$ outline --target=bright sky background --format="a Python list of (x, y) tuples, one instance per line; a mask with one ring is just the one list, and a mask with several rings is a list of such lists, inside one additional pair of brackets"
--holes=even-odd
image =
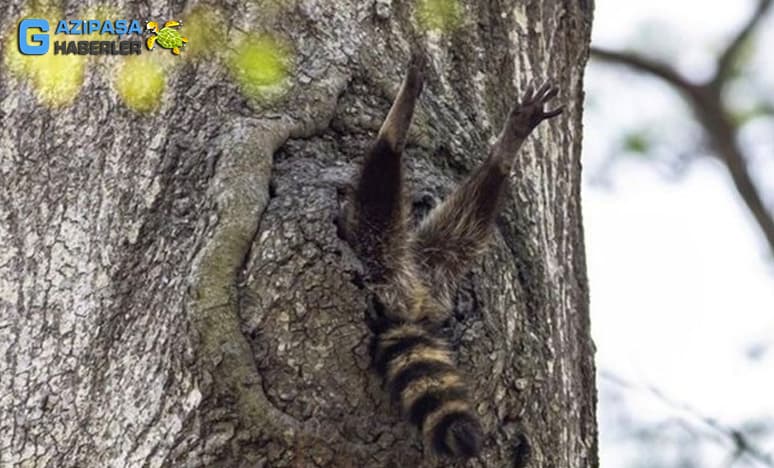
[[(774, 421), (774, 263), (764, 241), (720, 164), (705, 157), (691, 164), (680, 179), (666, 177), (663, 162), (675, 154), (692, 154), (701, 135), (677, 95), (658, 81), (602, 64), (591, 64), (588, 74), (583, 197), (589, 272), (591, 284), (592, 329), (597, 348), (598, 372), (611, 373), (635, 384), (640, 390), (624, 388), (600, 377), (600, 429), (602, 466), (606, 468), (649, 466), (643, 455), (654, 450), (634, 451), (622, 421), (648, 425), (684, 417), (700, 432), (713, 432), (687, 413), (664, 403), (646, 388), (655, 387), (670, 399), (729, 426), (766, 417)], [(754, 1), (684, 0), (596, 0), (593, 43), (609, 48), (635, 48), (665, 59), (693, 78), (700, 79), (712, 73), (713, 57), (751, 13)], [(758, 37), (754, 76), (730, 97), (737, 103), (751, 103), (751, 96), (766, 95), (774, 101), (774, 54), (774, 15), (769, 15)], [(743, 143), (752, 149), (754, 175), (766, 186), (766, 201), (774, 205), (774, 121), (754, 123), (743, 135)], [(609, 184), (593, 183), (626, 131), (646, 129), (658, 138), (655, 163), (633, 157), (620, 159), (608, 173)], [(703, 451), (707, 468), (730, 466), (722, 446), (709, 442)], [(755, 441), (774, 458), (774, 437)]]

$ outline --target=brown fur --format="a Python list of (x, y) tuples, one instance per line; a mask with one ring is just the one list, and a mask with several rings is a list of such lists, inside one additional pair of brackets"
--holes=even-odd
[(521, 103), (510, 112), (505, 126), (485, 161), (441, 204), (433, 210), (414, 232), (408, 233), (402, 178), (402, 154), (415, 105), (423, 86), (425, 60), (416, 54), (410, 63), (407, 75), (371, 150), (366, 157), (344, 216), (344, 235), (365, 263), (367, 284), (383, 305), (388, 326), (378, 331), (373, 344), (374, 363), (395, 400), (407, 417), (420, 428), (426, 445), (438, 454), (464, 458), (477, 456), (483, 443), (483, 430), (471, 403), (464, 379), (455, 366), (447, 342), (434, 334), (434, 325), (448, 318), (459, 281), (474, 260), (486, 251), (507, 184), (515, 154), (533, 129), (542, 121), (560, 114), (562, 108), (545, 113), (544, 105), (558, 94), (558, 90), (547, 84), (534, 93), (530, 87)]

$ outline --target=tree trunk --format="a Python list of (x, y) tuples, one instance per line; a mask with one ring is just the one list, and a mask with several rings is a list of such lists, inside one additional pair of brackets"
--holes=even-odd
[[(168, 19), (180, 15), (193, 36), (179, 58), (164, 50), (142, 51), (160, 67), (158, 100), (137, 100), (121, 86), (134, 59), (122, 57), (61, 57), (53, 82), (47, 80), (44, 56), (16, 64), (16, 20), (48, 5), (11, 0), (0, 15), (3, 31), (0, 88), (0, 466), (342, 466), (518, 466), (526, 457), (522, 431), (531, 445), (531, 466), (580, 467), (597, 466), (594, 371), (580, 205), (582, 87), (591, 23), (590, 1), (472, 0), (461, 3), (455, 27), (425, 33), (413, 1), (246, 1), (200, 4), (118, 1), (114, 17)], [(342, 188), (356, 170), (399, 85), (412, 47), (429, 50), (428, 83), (419, 103), (405, 157), (415, 214), (420, 217), (483, 159), (516, 96), (529, 82), (552, 78), (561, 88), (566, 113), (537, 130), (518, 155), (511, 192), (490, 252), (481, 258), (459, 291), (454, 314), (445, 330), (469, 379), (486, 434), (483, 456), (457, 465), (431, 456), (388, 398), (369, 366), (366, 296), (358, 280), (359, 263), (334, 226)], [(292, 65), (285, 81), (260, 96), (234, 65), (232, 45), (251, 32), (274, 36)], [(88, 19), (88, 8), (65, 1), (59, 17)]]

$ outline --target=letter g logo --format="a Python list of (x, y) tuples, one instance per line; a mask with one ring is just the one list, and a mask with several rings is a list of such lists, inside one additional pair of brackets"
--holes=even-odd
[(43, 32), (49, 32), (49, 24), (47, 20), (42, 19), (28, 18), (21, 21), (18, 28), (18, 43), (20, 52), (25, 55), (42, 55), (48, 52), (49, 48), (49, 34), (32, 34), (30, 38), (31, 42), (28, 42), (28, 29), (37, 29)]

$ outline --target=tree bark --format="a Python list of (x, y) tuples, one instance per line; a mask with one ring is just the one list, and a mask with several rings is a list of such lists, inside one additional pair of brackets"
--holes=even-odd
[[(15, 72), (5, 59), (0, 81), (0, 466), (354, 466), (519, 466), (525, 457), (522, 431), (531, 445), (531, 466), (597, 467), (594, 370), (580, 204), (580, 170), (583, 73), (588, 54), (592, 4), (586, 1), (480, 0), (463, 2), (458, 26), (444, 32), (421, 32), (413, 2), (327, 1), (137, 2), (114, 2), (121, 16), (132, 18), (183, 18), (197, 7), (222, 20), (210, 39), (216, 51), (171, 58), (158, 108), (139, 112), (120, 99), (115, 86), (123, 57), (89, 58), (76, 97), (65, 103), (43, 100), (35, 80)], [(487, 436), (482, 457), (457, 465), (431, 457), (413, 428), (398, 413), (370, 369), (365, 294), (358, 281), (359, 261), (335, 232), (341, 188), (351, 178), (396, 93), (411, 48), (426, 47), (431, 58), (426, 86), (418, 108), (405, 156), (415, 214), (420, 217), (485, 157), (489, 141), (498, 132), (517, 93), (530, 82), (550, 78), (561, 87), (566, 113), (537, 130), (517, 158), (511, 193), (490, 252), (480, 259), (460, 289), (453, 316), (445, 329), (469, 380)], [(250, 98), (226, 65), (230, 39), (248, 30), (273, 35), (290, 45), (292, 68), (280, 97)], [(1, 14), (3, 58), (15, 53), (10, 38), (29, 6), (23, 0), (11, 0)], [(61, 5), (64, 18), (82, 18), (83, 7), (74, 1)]]

